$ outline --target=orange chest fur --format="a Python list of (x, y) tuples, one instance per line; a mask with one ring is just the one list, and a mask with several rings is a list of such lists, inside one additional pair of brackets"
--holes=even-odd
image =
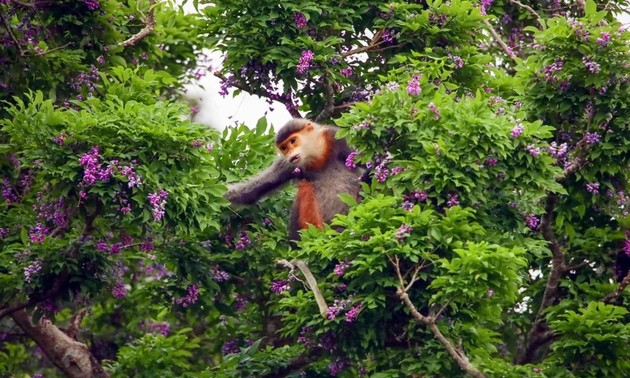
[(319, 204), (316, 196), (314, 187), (310, 181), (302, 180), (298, 182), (297, 204), (298, 208), (298, 224), (301, 229), (306, 229), (309, 223), (318, 228), (323, 228), (323, 220), (319, 208)]

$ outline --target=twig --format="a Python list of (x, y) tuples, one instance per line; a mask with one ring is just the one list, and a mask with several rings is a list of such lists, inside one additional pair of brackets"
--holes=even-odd
[(368, 45), (359, 47), (340, 54), (340, 56), (344, 58), (348, 56), (365, 52), (372, 50), (376, 47), (386, 42), (381, 39), (384, 32), (383, 30), (379, 30), (373, 37)]
[(517, 0), (507, 0), (511, 3), (525, 10), (536, 18), (537, 21), (541, 28), (545, 28), (543, 20), (534, 9), (529, 6), (524, 4)]
[(224, 82), (229, 82), (229, 85), (256, 96), (269, 98), (274, 101), (282, 103), (286, 108), (293, 118), (302, 118), (301, 114), (297, 110), (292, 107), (288, 106), (287, 102), (282, 100), (278, 98), (271, 98), (263, 94), (258, 93), (253, 89), (238, 82), (233, 81), (229, 79), (218, 71), (216, 71), (212, 74)]
[(500, 46), (503, 50), (512, 60), (516, 60), (518, 58), (517, 57), (511, 49), (502, 39), (488, 20), (484, 19), (483, 22), (487, 29), (489, 31), (493, 38)]
[(305, 263), (301, 260), (295, 259), (290, 261), (284, 259), (276, 261), (276, 265), (288, 268), (292, 271), (297, 267), (301, 271), (305, 278), (313, 293), (321, 315), (324, 317), (326, 317), (328, 311), (328, 307), (326, 302), (318, 287), (317, 281)]
[(17, 311), (21, 310), (35, 303), (37, 301), (33, 300), (29, 300), (29, 301), (17, 304), (11, 307), (5, 308), (1, 310), (0, 311), (0, 319), (1, 319), (6, 316), (10, 315)]
[(0, 19), (3, 23), (9, 35), (13, 41), (20, 54), (20, 56), (24, 56), (24, 52), (21, 47), (21, 46), (10, 25), (4, 16), (4, 12), (0, 12)]
[(84, 308), (80, 310), (71, 318), (69, 326), (65, 333), (70, 337), (76, 340), (78, 335), (80, 324), (82, 320), (87, 313), (88, 312), (88, 308)]
[[(476, 378), (485, 378), (484, 374), (471, 364), (461, 346), (456, 347), (453, 342), (443, 335), (436, 323), (436, 317), (422, 315), (412, 303), (407, 293), (408, 288), (412, 285), (406, 285), (403, 277), (400, 271), (400, 266), (398, 257), (394, 255), (394, 259), (388, 256), (388, 258), (394, 267), (399, 283), (396, 293), (400, 299), (405, 305), (410, 312), (413, 318), (420, 324), (427, 326), (437, 340), (442, 344), (449, 354), (455, 361), (459, 367), (469, 375)], [(417, 275), (424, 263), (416, 268), (412, 276), (412, 282), (417, 279)]]
[(606, 295), (601, 301), (605, 303), (607, 303), (620, 296), (623, 292), (630, 284), (630, 270), (621, 282), (615, 291)]
[(144, 21), (145, 27), (139, 31), (139, 32), (123, 42), (119, 43), (119, 46), (128, 47), (134, 45), (147, 36), (152, 32), (156, 25), (155, 18), (154, 14), (155, 0), (150, 0), (148, 14)]

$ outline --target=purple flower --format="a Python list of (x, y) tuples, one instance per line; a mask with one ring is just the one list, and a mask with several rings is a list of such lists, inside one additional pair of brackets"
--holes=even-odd
[(420, 94), (421, 93), (420, 82), (422, 75), (413, 75), (411, 79), (407, 82), (407, 93), (415, 96)]
[(391, 171), (391, 175), (393, 176), (401, 173), (402, 171), (403, 173), (404, 168), (400, 167), (394, 167)]
[(353, 75), (353, 71), (352, 67), (349, 67), (342, 69), (339, 71), (341, 75), (345, 76), (346, 77), (351, 77)]
[(490, 157), (485, 160), (484, 165), (487, 166), (492, 167), (497, 165), (498, 159), (497, 159), (493, 157)]
[(531, 214), (526, 215), (525, 220), (526, 225), (531, 229), (534, 230), (536, 229), (539, 223), (539, 219), (533, 214), (529, 213)]
[(199, 287), (197, 284), (193, 284), (188, 287), (187, 291), (187, 295), (181, 298), (177, 298), (173, 301), (178, 304), (185, 308), (192, 304), (196, 303), (198, 301), (199, 291)]
[(355, 161), (356, 157), (361, 154), (360, 153), (356, 151), (354, 151), (350, 153), (346, 159), (345, 164), (345, 165), (348, 169), (353, 170), (357, 168), (357, 165)]
[(627, 256), (630, 256), (630, 241), (629, 239), (625, 239), (627, 240), (624, 240), (624, 244), (623, 248), (624, 252)]
[(389, 170), (385, 166), (383, 161), (382, 163), (375, 167), (375, 176), (378, 182), (383, 183), (381, 182), (385, 182), (390, 173)]
[(592, 183), (587, 183), (586, 186), (587, 191), (595, 195), (598, 195), (599, 193), (600, 184), (598, 182), (594, 182)]
[(554, 82), (558, 80), (558, 78), (556, 74), (555, 76), (555, 72), (560, 71), (563, 67), (564, 62), (561, 59), (557, 59), (554, 63), (546, 67), (544, 77), (545, 75), (545, 81), (550, 82)]
[(23, 272), (24, 274), (24, 278), (27, 283), (31, 283), (32, 280), (34, 275), (38, 274), (42, 269), (42, 264), (41, 260), (35, 260), (35, 261), (31, 263), (31, 264), (24, 268)]
[(354, 322), (357, 318), (363, 307), (363, 304), (359, 304), (354, 306), (351, 309), (345, 313), (346, 322), (350, 323)]
[(344, 310), (345, 310), (350, 303), (350, 300), (348, 299), (343, 300), (335, 299), (333, 305), (329, 306), (327, 311), (326, 318), (329, 320), (333, 320)]
[(148, 196), (149, 204), (153, 207), (152, 210), (155, 220), (155, 221), (159, 222), (163, 218), (165, 211), (166, 199), (169, 193), (161, 188), (157, 193), (150, 193)]
[(219, 268), (218, 267), (214, 267), (212, 270), (213, 278), (216, 282), (221, 282), (226, 281), (229, 279), (229, 275), (227, 272), (219, 270)]
[(599, 73), (601, 69), (600, 65), (594, 61), (589, 59), (585, 56), (582, 60), (583, 63), (590, 73)]
[(236, 339), (226, 341), (221, 348), (222, 352), (224, 355), (233, 354), (239, 353), (238, 340)]
[(293, 174), (298, 175), (301, 173), (301, 169), (298, 167), (297, 167), (293, 170)]
[(295, 12), (293, 16), (294, 21), (297, 28), (299, 29), (303, 29), (307, 24), (307, 20), (304, 14), (300, 12)]
[(104, 56), (100, 55), (101, 56), (97, 57), (97, 62), (102, 65), (105, 64), (106, 60)]
[(433, 102), (430, 102), (428, 108), (433, 112), (435, 121), (436, 120), (439, 120), (440, 116), (440, 111), (438, 110)]
[(283, 292), (288, 291), (292, 288), (287, 280), (274, 280), (270, 288), (271, 292), (278, 294)]
[(311, 66), (312, 61), (315, 55), (311, 50), (305, 50), (307, 51), (303, 51), (298, 63), (297, 67), (297, 71), (299, 75), (304, 75)]
[(553, 156), (557, 158), (561, 158), (565, 156), (568, 150), (568, 146), (567, 143), (563, 143), (559, 145), (558, 146), (556, 142), (552, 142), (548, 148), (548, 151), (551, 156)]
[(488, 289), (486, 294), (487, 294), (488, 297), (490, 297), (494, 296), (494, 292), (495, 293), (493, 289)]
[(458, 195), (456, 194), (447, 194), (447, 207), (449, 207), (458, 206), (460, 203), (458, 199)]
[(90, 11), (97, 9), (100, 7), (100, 4), (98, 0), (83, 0), (84, 3)]
[(337, 264), (336, 265), (334, 269), (334, 274), (337, 275), (342, 276), (345, 272), (346, 269), (350, 267), (350, 263), (345, 261)]
[(49, 233), (49, 229), (43, 226), (41, 222), (38, 222), (35, 227), (32, 227), (29, 231), (29, 238), (31, 242), (36, 243), (43, 243), (45, 236)]
[(113, 286), (111, 291), (113, 296), (118, 299), (124, 298), (126, 296), (127, 292), (126, 288), (123, 282), (118, 282)]
[(404, 241), (404, 239), (410, 235), (413, 230), (412, 227), (406, 224), (402, 224), (397, 231), (395, 236), (397, 241), (400, 242)]
[(528, 151), (531, 155), (535, 157), (539, 156), (541, 152), (540, 148), (531, 144), (527, 146)]
[(523, 125), (519, 123), (512, 129), (511, 133), (511, 137), (513, 138), (516, 138), (520, 136), (524, 130)]
[(404, 210), (409, 211), (411, 211), (413, 209), (414, 203), (406, 200), (405, 202), (404, 200), (401, 206)]
[(610, 40), (610, 34), (607, 32), (602, 32), (601, 35), (596, 41), (602, 48), (607, 46)]
[(480, 0), (481, 6), (481, 13), (484, 15), (486, 15), (486, 11), (491, 5), (493, 1), (494, 0)]
[(0, 228), (0, 239), (4, 239), (5, 238), (9, 235), (10, 231), (10, 229), (8, 228)]
[(453, 61), (455, 69), (460, 69), (464, 66), (464, 62), (462, 58), (458, 56), (454, 55), (449, 55), (450, 59)]
[(386, 43), (392, 43), (394, 39), (395, 35), (395, 32), (392, 30), (388, 29), (383, 31), (382, 38)]
[(349, 364), (347, 360), (342, 358), (337, 358), (329, 364), (329, 372), (331, 376), (337, 376), (339, 373), (348, 368)]
[(596, 144), (600, 142), (601, 140), (601, 136), (597, 133), (595, 133), (587, 132), (586, 137), (586, 142), (589, 144)]
[(147, 329), (150, 333), (159, 334), (166, 336), (169, 334), (170, 330), (170, 324), (167, 322), (156, 322), (154, 323), (150, 323), (147, 327)]

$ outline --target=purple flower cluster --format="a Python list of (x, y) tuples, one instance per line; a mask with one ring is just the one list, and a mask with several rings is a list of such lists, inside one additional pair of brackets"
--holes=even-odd
[(405, 195), (404, 195), (403, 199), (402, 208), (405, 210), (410, 211), (412, 210), (415, 203), (426, 200), (428, 196), (426, 192), (422, 191), (412, 191)]
[(351, 299), (342, 299), (344, 300), (335, 299), (333, 305), (329, 306), (327, 311), (326, 318), (329, 320), (333, 320), (350, 305), (351, 301)]
[(421, 93), (420, 82), (422, 75), (413, 75), (411, 79), (407, 82), (407, 93), (411, 95), (416, 96), (420, 94)]
[(532, 156), (536, 157), (540, 155), (541, 151), (541, 148), (531, 144), (527, 146), (528, 151)]
[(149, 193), (148, 198), (149, 202), (152, 207), (152, 212), (154, 216), (155, 221), (159, 222), (164, 217), (165, 211), (166, 199), (169, 193), (161, 188), (157, 193)]
[(343, 262), (337, 263), (334, 269), (334, 274), (340, 276), (342, 276), (345, 272), (346, 269), (350, 267), (350, 262), (345, 261)]
[(346, 312), (345, 317), (346, 322), (351, 323), (355, 321), (358, 317), (359, 314), (363, 308), (363, 304), (358, 304), (353, 306), (350, 310)]
[(218, 266), (216, 266), (212, 268), (212, 272), (213, 278), (216, 282), (223, 282), (228, 280), (229, 279), (229, 275), (227, 272), (220, 270)]
[(602, 48), (606, 47), (609, 43), (610, 39), (610, 34), (607, 32), (602, 32), (601, 35), (596, 41)]
[(31, 242), (36, 243), (43, 243), (45, 237), (50, 231), (47, 227), (43, 226), (41, 222), (38, 222), (35, 227), (30, 228), (29, 233), (29, 238)]
[(402, 224), (397, 231), (395, 236), (397, 241), (399, 242), (403, 242), (405, 238), (406, 238), (410, 235), (413, 230), (412, 227), (406, 224)]
[(274, 281), (273, 281), (271, 286), (270, 288), (271, 292), (278, 294), (283, 292), (288, 291), (291, 289), (290, 283), (286, 280), (276, 280)]
[(458, 195), (456, 194), (449, 194), (451, 193), (447, 194), (447, 203), (446, 203), (449, 208), (454, 206), (458, 206), (460, 203), (458, 199)]
[(83, 181), (85, 186), (92, 186), (97, 181), (101, 181), (105, 182), (109, 180), (113, 172), (113, 168), (110, 164), (106, 169), (102, 169), (100, 159), (101, 161), (99, 146), (95, 146), (90, 151), (90, 152), (83, 154), (79, 161), (80, 164), (84, 169)]
[(378, 182), (382, 183), (386, 181), (390, 173), (389, 169), (385, 167), (385, 161), (383, 161), (375, 167), (375, 175), (374, 175)]
[(353, 75), (353, 71), (352, 67), (349, 66), (349, 67), (342, 69), (339, 71), (341, 75), (342, 75), (349, 78), (350, 77)]
[(178, 304), (185, 308), (192, 304), (196, 303), (198, 301), (199, 291), (199, 287), (197, 284), (193, 284), (188, 287), (187, 291), (187, 295), (181, 298), (177, 298), (173, 301)]
[(601, 70), (601, 66), (593, 60), (589, 60), (585, 55), (582, 60), (583, 63), (590, 73), (599, 73)]
[(241, 250), (245, 249), (249, 247), (253, 244), (248, 235), (245, 231), (241, 231), (239, 235), (239, 240), (235, 243), (235, 247), (237, 250)]
[(453, 61), (455, 70), (456, 69), (460, 69), (464, 66), (464, 62), (462, 58), (458, 56), (449, 54), (449, 58)]
[(303, 29), (307, 24), (307, 20), (304, 14), (300, 12), (295, 12), (293, 16), (294, 21), (297, 28), (299, 29)]
[(11, 184), (11, 183), (7, 177), (3, 177), (2, 191), (2, 195), (8, 205), (9, 204), (14, 203), (18, 201), (19, 199), (18, 195), (17, 195), (16, 191)]
[(59, 312), (59, 308), (51, 299), (47, 299), (41, 303), (41, 304), (37, 306), (43, 311), (49, 313), (55, 313)]
[(591, 193), (595, 195), (598, 195), (599, 193), (600, 185), (598, 182), (595, 182), (591, 183), (587, 183), (586, 186), (586, 190)]
[[(96, 84), (100, 79), (99, 71), (97, 67), (92, 65), (89, 72), (80, 72), (71, 80), (70, 85), (71, 90), (79, 91), (84, 85), (87, 90), (89, 95), (96, 91)], [(79, 101), (83, 101), (83, 96), (78, 94), (77, 98)]]
[(440, 27), (440, 28), (445, 26), (447, 24), (448, 20), (448, 15), (446, 14), (441, 14), (437, 15), (433, 13), (429, 13), (429, 22), (435, 24)]
[(302, 52), (299, 62), (296, 68), (299, 75), (305, 75), (306, 72), (311, 68), (311, 64), (314, 57), (315, 57), (314, 53), (310, 50), (307, 50)]
[(356, 157), (360, 155), (360, 153), (356, 151), (354, 151), (350, 153), (346, 159), (345, 164), (345, 165), (348, 169), (353, 170), (357, 168), (357, 165), (355, 161)]
[(8, 228), (0, 227), (0, 239), (3, 239), (7, 237), (10, 233), (10, 229)]
[(587, 132), (586, 137), (586, 142), (589, 144), (596, 144), (600, 142), (601, 140), (601, 136), (597, 133), (595, 133)]
[(41, 260), (36, 260), (31, 263), (31, 264), (24, 268), (23, 272), (24, 274), (24, 279), (27, 283), (31, 283), (32, 280), (35, 275), (39, 273), (42, 269), (42, 264)]
[(239, 343), (238, 339), (233, 339), (227, 341), (223, 344), (221, 348), (223, 355), (234, 354), (241, 352), (238, 345)]
[(517, 124), (511, 131), (511, 136), (512, 138), (516, 138), (520, 136), (524, 130), (524, 128), (522, 124), (518, 123)]
[(534, 230), (538, 227), (539, 221), (539, 220), (535, 215), (530, 213), (531, 214), (526, 215), (525, 219), (525, 223), (530, 229)]
[(88, 9), (89, 10), (91, 11), (99, 8), (100, 6), (100, 4), (98, 0), (83, 0), (84, 3)]
[(160, 334), (163, 336), (167, 336), (170, 332), (170, 324), (167, 322), (155, 322), (153, 323), (149, 323), (146, 328), (148, 332), (155, 334)]
[(494, 0), (480, 0), (481, 9), (480, 7), (480, 9), (482, 14), (484, 15), (488, 14), (486, 12), (487, 10), (491, 5), (493, 1)]
[(238, 295), (235, 300), (235, 307), (238, 312), (242, 312), (246, 310), (247, 308), (248, 303), (251, 298), (242, 295)]
[(394, 31), (389, 29), (387, 29), (383, 31), (383, 33), (381, 37), (386, 43), (393, 43), (394, 39), (396, 35)]
[(557, 158), (561, 158), (565, 156), (568, 150), (568, 146), (567, 143), (563, 143), (559, 145), (558, 146), (556, 142), (552, 142), (548, 148), (548, 151), (550, 155)]
[(59, 145), (62, 146), (65, 144), (65, 140), (68, 136), (67, 134), (63, 133), (62, 132), (59, 136), (52, 138), (53, 141)]
[(558, 76), (555, 73), (561, 70), (562, 70), (564, 63), (561, 59), (557, 59), (554, 63), (546, 67), (545, 70), (544, 76), (546, 82), (555, 82), (558, 80)]
[(484, 164), (485, 166), (492, 167), (496, 166), (497, 162), (498, 164), (498, 159), (494, 157), (489, 157), (485, 160)]
[(439, 120), (440, 116), (440, 111), (438, 110), (433, 102), (430, 102), (428, 108), (429, 106), (429, 110), (433, 112), (435, 121), (436, 120)]
[(312, 328), (306, 326), (301, 328), (300, 333), (297, 339), (297, 342), (302, 345), (306, 348), (311, 348), (316, 345), (315, 344), (312, 339)]
[(342, 358), (337, 358), (329, 364), (328, 369), (329, 367), (329, 372), (331, 376), (336, 376), (341, 372), (349, 367), (349, 364), (347, 360)]
[(127, 291), (124, 283), (119, 281), (114, 284), (111, 290), (112, 295), (117, 299), (121, 299), (125, 297), (127, 293)]

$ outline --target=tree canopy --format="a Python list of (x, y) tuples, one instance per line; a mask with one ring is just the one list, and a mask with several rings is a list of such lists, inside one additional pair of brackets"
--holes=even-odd
[[(630, 371), (630, 212), (630, 33), (616, 20), (629, 1), (560, 0), (402, 1), (193, 1), (191, 14), (173, 2), (94, 0), (0, 0), (0, 215), (0, 375), (20, 377), (329, 377), (623, 377)], [(227, 184), (243, 180), (269, 165), (275, 157), (272, 128), (263, 116), (256, 125), (238, 125), (221, 133), (191, 121), (191, 106), (180, 98), (183, 85), (206, 74), (222, 79), (221, 94), (246, 92), (285, 106), (291, 115), (338, 126), (338, 134), (354, 148), (345, 166), (367, 168), (371, 181), (362, 184), (361, 201), (344, 196), (351, 209), (323, 229), (304, 229), (297, 249), (288, 244), (286, 222), (294, 191), (290, 187), (251, 207), (233, 207), (223, 198)], [(223, 52), (223, 64), (213, 72), (199, 63), (208, 49)]]

